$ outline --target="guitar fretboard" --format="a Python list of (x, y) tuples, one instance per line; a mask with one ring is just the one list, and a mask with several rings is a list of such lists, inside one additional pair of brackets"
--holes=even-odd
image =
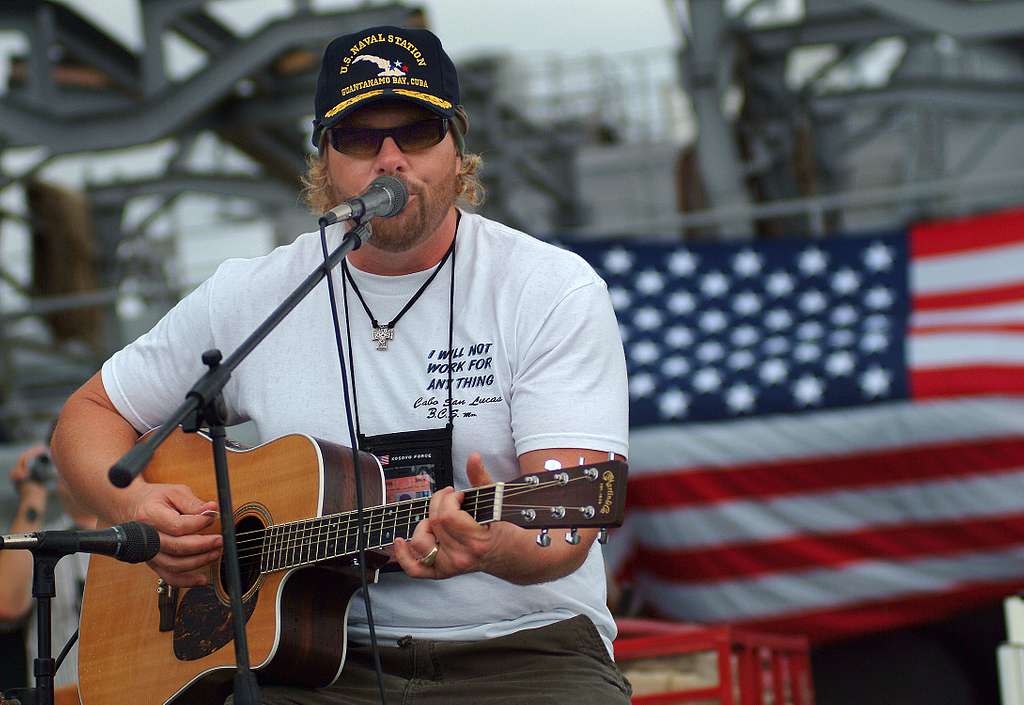
[[(260, 555), (260, 572), (265, 573), (297, 567), (356, 553), (359, 549), (358, 530), (358, 512), (351, 511), (343, 513), (272, 526), (265, 528)], [(429, 514), (429, 497), (366, 508), (363, 513), (367, 549), (380, 549), (392, 544), (397, 538), (410, 539), (417, 525)], [(497, 520), (496, 507), (500, 508), (502, 484), (466, 490), (461, 508), (482, 524)]]

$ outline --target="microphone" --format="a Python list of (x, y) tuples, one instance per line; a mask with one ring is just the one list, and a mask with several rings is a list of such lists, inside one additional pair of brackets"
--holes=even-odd
[(0, 549), (23, 549), (60, 556), (81, 552), (106, 555), (128, 563), (137, 563), (149, 560), (159, 552), (160, 546), (159, 534), (153, 526), (139, 522), (130, 522), (98, 530), (46, 531), (6, 535), (0, 535)]
[(343, 220), (358, 219), (367, 219), (375, 216), (390, 217), (398, 214), (405, 206), (408, 199), (408, 192), (404, 183), (396, 177), (383, 175), (375, 179), (363, 194), (344, 201), (320, 217), (319, 224), (326, 226)]

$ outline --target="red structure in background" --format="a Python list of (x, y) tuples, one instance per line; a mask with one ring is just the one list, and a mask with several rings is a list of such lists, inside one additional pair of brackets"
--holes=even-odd
[(710, 652), (717, 654), (717, 685), (633, 696), (632, 702), (636, 705), (666, 705), (712, 700), (725, 705), (815, 705), (808, 650), (808, 640), (804, 637), (775, 635), (725, 626), (703, 626), (644, 619), (619, 619), (619, 636), (615, 643), (616, 660), (624, 670), (628, 670), (630, 662), (679, 654)]

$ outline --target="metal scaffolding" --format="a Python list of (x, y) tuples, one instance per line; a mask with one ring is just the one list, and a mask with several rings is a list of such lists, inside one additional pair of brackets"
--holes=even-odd
[[(544, 115), (529, 110), (530, 96), (512, 95), (508, 62), (500, 56), (459, 63), (464, 98), (472, 119), (469, 148), (486, 156), (487, 214), (530, 232), (592, 237), (628, 233), (721, 238), (769, 237), (781, 234), (825, 235), (871, 225), (893, 225), (1018, 202), (1023, 175), (1011, 158), (1024, 137), (1016, 119), (1024, 109), (1023, 6), (1006, 0), (649, 0), (662, 3), (682, 31), (669, 91), (644, 73), (637, 57), (610, 63), (605, 74), (553, 84), (588, 88), (591, 94), (552, 102)], [(192, 193), (222, 204), (226, 214), (270, 224), (278, 244), (313, 225), (297, 202), (298, 178), (305, 168), (312, 97), (322, 46), (332, 37), (369, 25), (423, 22), (421, 11), (399, 4), (370, 4), (344, 11), (319, 13), (305, 0), (246, 34), (224, 24), (207, 0), (138, 0), (142, 42), (131, 48), (66, 5), (50, 0), (0, 0), (0, 30), (24, 36), (26, 49), (8, 61), (9, 90), (0, 97), (0, 246), (12, 227), (35, 233), (40, 228), (29, 209), (12, 206), (40, 174), (74, 154), (128, 154), (140, 149), (160, 152), (155, 172), (82, 177), (96, 248), (88, 264), (96, 284), (87, 290), (39, 291), (26, 267), (0, 260), (0, 431), (20, 439), (33, 435), (107, 355), (138, 331), (123, 317), (126, 297), (156, 316), (184, 293), (190, 283), (177, 268), (176, 204)], [(99, 310), (102, 323), (97, 346), (53, 334), (52, 316), (89, 316)], [(165, 57), (169, 41), (183, 43), (200, 58), (196, 70), (179, 76)], [(614, 224), (602, 214), (624, 211), (613, 198), (637, 200), (637, 192), (649, 200)], [(212, 140), (217, 158), (199, 164), (196, 155)], [(630, 174), (646, 173), (636, 189), (623, 188)], [(637, 110), (662, 113), (659, 120), (638, 120)]]
[[(247, 201), (247, 217), (274, 223), (276, 242), (286, 242), (316, 222), (298, 205), (299, 176), (305, 171), (312, 100), (322, 47), (335, 36), (378, 24), (409, 25), (424, 21), (420, 9), (397, 4), (366, 5), (347, 11), (316, 13), (308, 1), (294, 1), (291, 14), (271, 20), (246, 37), (219, 21), (205, 0), (139, 0), (143, 44), (134, 51), (67, 6), (47, 0), (0, 0), (0, 31), (13, 30), (28, 38), (26, 53), (9, 61), (9, 91), (0, 97), (0, 157), (41, 147), (45, 154), (20, 171), (8, 169), (0, 176), (0, 189), (26, 189), (40, 171), (70, 154), (109, 153), (162, 144), (166, 157), (156, 174), (84, 180), (96, 252), (89, 263), (96, 281), (87, 291), (40, 291), (31, 275), (0, 261), (0, 423), (13, 437), (33, 436), (59, 408), (66, 396), (136, 332), (125, 330), (118, 308), (128, 294), (158, 315), (188, 290), (184, 276), (174, 270), (174, 238), (154, 236), (172, 217), (173, 205), (187, 193), (227, 202)], [(510, 108), (498, 104), (488, 61), (461, 68), (465, 101), (474, 119), (468, 147), (487, 151), (492, 214), (514, 224), (526, 225), (507, 194), (529, 191), (557, 201), (558, 222), (575, 225), (563, 185), (571, 182), (571, 159), (564, 140), (547, 134)], [(72, 317), (102, 311), (99, 344), (90, 346), (54, 334), (52, 316)], [(176, 80), (164, 58), (168, 39), (183, 40), (203, 56), (201, 69)], [(195, 143), (212, 134), (220, 149), (234, 155), (235, 169), (197, 168), (191, 156)], [(43, 226), (28, 208), (18, 212), (0, 212), (0, 220), (30, 230), (35, 243)], [(128, 210), (140, 203), (146, 204), (146, 216), (129, 226)], [(61, 220), (48, 219), (48, 228), (60, 227)]]

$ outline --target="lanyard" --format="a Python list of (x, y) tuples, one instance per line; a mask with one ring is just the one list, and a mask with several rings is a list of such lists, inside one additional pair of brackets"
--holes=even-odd
[(418, 299), (432, 282), (453, 252), (455, 245), (455, 237), (445, 254), (427, 279), (413, 295), (395, 317), (388, 324), (380, 325), (372, 313), (362, 294), (353, 278), (347, 265), (347, 260), (343, 260), (342, 267), (347, 283), (351, 285), (371, 323), (374, 333), (373, 337), (377, 344), (377, 350), (386, 351), (388, 342), (394, 338), (394, 328), (397, 323)]
[[(438, 273), (441, 267), (450, 256), (451, 268), (449, 295), (448, 358), (448, 416), (447, 427), (453, 427), (453, 367), (452, 363), (453, 335), (454, 286), (455, 274), (455, 253), (458, 230), (458, 226), (461, 219), (461, 213), (457, 211), (456, 231), (451, 245), (439, 264), (435, 269), (431, 276), (389, 325), (393, 325), (398, 319), (414, 302)], [(346, 269), (346, 276), (343, 280), (343, 301), (345, 312), (346, 335), (348, 344), (349, 364), (352, 380), (353, 404), (357, 435), (361, 435), (356, 386), (356, 372), (354, 364), (347, 290), (347, 281), (351, 281), (350, 275)], [(368, 316), (375, 325), (376, 323), (364, 302), (364, 307)], [(353, 289), (359, 294), (354, 282), (352, 281)]]

